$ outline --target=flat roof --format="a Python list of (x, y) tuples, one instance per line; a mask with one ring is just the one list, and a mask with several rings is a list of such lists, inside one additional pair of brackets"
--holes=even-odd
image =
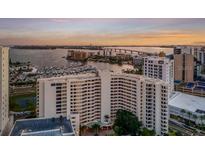
[(74, 132), (71, 123), (70, 119), (68, 119), (65, 117), (61, 117), (57, 118), (37, 118), (29, 119), (17, 120), (14, 125), (10, 133), (10, 136), (70, 136), (74, 135)]
[(142, 58), (144, 58), (144, 59), (156, 61), (162, 61), (169, 62), (174, 60), (169, 59), (171, 58), (157, 56), (147, 56)]
[(70, 79), (68, 80), (73, 79), (81, 79), (91, 77), (97, 77), (97, 73), (79, 73), (77, 74), (63, 75), (64, 76), (54, 77), (40, 78), (39, 77), (38, 81), (52, 81), (59, 80), (57, 81), (62, 80), (66, 80)]
[(122, 73), (111, 73), (112, 76), (119, 76), (126, 77), (135, 78), (139, 80), (142, 80), (153, 83), (163, 83), (167, 85), (168, 85), (168, 83), (162, 80), (156, 78), (155, 80), (155, 78), (151, 78), (143, 75), (136, 74)]
[(171, 106), (186, 110), (191, 112), (195, 112), (200, 110), (201, 111), (205, 111), (205, 97), (203, 97), (195, 96), (179, 92), (173, 92), (168, 104)]

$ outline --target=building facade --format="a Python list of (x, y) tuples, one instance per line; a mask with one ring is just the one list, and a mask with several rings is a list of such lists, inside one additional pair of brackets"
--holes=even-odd
[(142, 56), (134, 56), (133, 59), (133, 64), (136, 66), (143, 66), (144, 62), (144, 57)]
[(100, 55), (100, 50), (92, 50), (80, 49), (82, 50), (76, 49), (70, 49), (69, 51), (68, 49), (67, 56), (68, 59), (77, 60), (84, 60), (88, 58), (93, 56)]
[(181, 64), (180, 63), (179, 61), (183, 62), (183, 56), (181, 55), (184, 55), (184, 58), (187, 63), (186, 65), (188, 65), (187, 68), (184, 68), (182, 63), (180, 66), (182, 70), (188, 70), (183, 73), (178, 71), (181, 74), (178, 76), (176, 76), (176, 78), (183, 79), (181, 76), (187, 72), (188, 76), (184, 75), (186, 79), (184, 80), (192, 81), (192, 79), (193, 77), (193, 80), (197, 80), (201, 78), (205, 79), (205, 48), (203, 47), (197, 46), (199, 47), (189, 46), (179, 46), (174, 48), (174, 54), (176, 58), (177, 63)]
[(198, 61), (202, 64), (205, 64), (205, 49), (204, 47), (200, 47), (199, 45), (199, 47), (185, 46), (178, 46), (180, 47), (175, 47), (174, 50), (174, 54), (189, 54), (193, 55), (196, 59)]
[(189, 54), (174, 54), (174, 75), (175, 73), (174, 79), (177, 80), (183, 81), (186, 82), (193, 82), (194, 80), (194, 59), (193, 55)]
[(9, 104), (9, 48), (0, 46), (0, 135), (1, 135), (5, 128), (8, 122)]
[(79, 132), (79, 125), (87, 125), (92, 122), (100, 120), (101, 114), (101, 86), (100, 78), (94, 74), (85, 74), (83, 75), (72, 75), (64, 77), (41, 79), (38, 80), (37, 89), (37, 115), (40, 117), (53, 117), (66, 116), (70, 118), (74, 126), (77, 135)]
[(138, 75), (126, 74), (112, 74), (111, 77), (111, 114), (111, 120), (114, 121), (117, 110), (121, 109), (129, 111), (136, 115), (141, 122), (142, 122), (143, 126), (149, 129), (154, 130), (157, 134), (162, 135), (168, 133), (168, 98), (169, 84), (161, 80), (154, 79), (150, 78), (146, 78), (142, 76)]
[(174, 89), (174, 61), (170, 59), (165, 57), (152, 56), (150, 57), (145, 57), (144, 60), (144, 65), (143, 72), (144, 76), (146, 76), (150, 78), (160, 79), (170, 84), (170, 94)]
[[(37, 102), (37, 112), (40, 117), (51, 117), (63, 115), (69, 116), (75, 125), (88, 125), (96, 121), (100, 122), (104, 125), (113, 124), (117, 110), (121, 109), (129, 111), (136, 115), (143, 124), (143, 126), (156, 131), (157, 135), (162, 135), (168, 133), (168, 94), (169, 84), (161, 80), (148, 78), (139, 75), (116, 73), (112, 73), (107, 71), (97, 72), (99, 73), (72, 75), (54, 78), (40, 79), (39, 78), (37, 91), (38, 95)], [(78, 127), (75, 128), (77, 131)]]

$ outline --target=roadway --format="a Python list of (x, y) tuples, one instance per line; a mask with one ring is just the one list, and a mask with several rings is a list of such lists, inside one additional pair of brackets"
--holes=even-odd
[(173, 119), (170, 119), (169, 122), (169, 128), (170, 128), (177, 131), (181, 132), (183, 136), (205, 136), (205, 132), (201, 130), (188, 126), (184, 124)]

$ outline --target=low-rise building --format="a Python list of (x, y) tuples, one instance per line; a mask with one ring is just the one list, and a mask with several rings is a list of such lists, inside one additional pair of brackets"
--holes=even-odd
[(52, 117), (54, 118), (39, 118), (29, 119), (17, 120), (14, 125), (10, 133), (10, 136), (74, 136), (75, 134), (71, 121), (65, 117), (60, 117), (56, 118)]
[(179, 92), (174, 92), (171, 97), (169, 101), (169, 111), (170, 115), (180, 116), (181, 117), (185, 119), (193, 121), (200, 124), (205, 122), (205, 119), (202, 117), (205, 116), (205, 97), (203, 97), (195, 96)]
[(142, 56), (134, 56), (133, 59), (133, 64), (136, 66), (143, 66), (144, 62), (144, 57)]

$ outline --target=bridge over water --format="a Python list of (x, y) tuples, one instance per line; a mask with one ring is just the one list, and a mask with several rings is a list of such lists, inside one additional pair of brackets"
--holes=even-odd
[(112, 56), (110, 55), (121, 54), (129, 54), (134, 55), (132, 54), (139, 55), (151, 55), (149, 56), (154, 55), (158, 55), (158, 53), (153, 53), (142, 51), (135, 49), (127, 48), (119, 47), (121, 48), (117, 47), (105, 47), (103, 48), (104, 54), (108, 55)]

